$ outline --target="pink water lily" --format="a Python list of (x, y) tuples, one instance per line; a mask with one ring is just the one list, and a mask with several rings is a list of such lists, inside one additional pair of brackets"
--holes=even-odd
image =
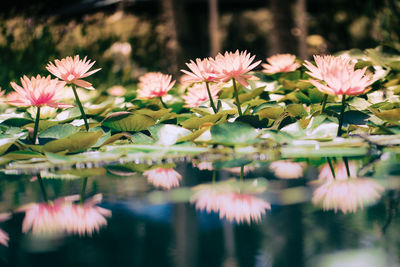
[(144, 172), (143, 175), (147, 177), (149, 183), (153, 184), (156, 187), (160, 187), (160, 188), (169, 190), (170, 189), (179, 186), (179, 182), (182, 178), (182, 176), (176, 171), (172, 168), (164, 169), (166, 168), (158, 168), (150, 170)]
[(139, 98), (144, 99), (150, 99), (165, 96), (175, 83), (175, 81), (171, 81), (173, 76), (169, 75), (163, 74), (159, 72), (149, 72), (139, 78), (139, 81), (137, 93)]
[(365, 73), (367, 68), (359, 69), (355, 70), (355, 63), (351, 63), (350, 58), (343, 56), (335, 57), (330, 55), (324, 56), (315, 55), (314, 58), (316, 66), (306, 60), (304, 66), (309, 70), (308, 74), (313, 78), (309, 80), (317, 89), (324, 93), (332, 95), (358, 95), (364, 93), (370, 89), (369, 86), (375, 81), (371, 75), (366, 75)]
[(349, 167), (350, 177), (348, 177), (344, 161), (339, 163), (334, 166), (335, 178), (327, 162), (321, 169), (317, 183), (321, 183), (316, 189), (313, 194), (312, 202), (316, 205), (321, 205), (324, 210), (342, 211), (343, 213), (356, 212), (358, 208), (362, 209), (364, 205), (374, 203), (380, 198), (384, 188), (378, 183), (375, 180), (367, 178), (360, 178), (356, 176), (356, 165), (354, 161), (349, 161)]
[(65, 220), (65, 230), (67, 234), (77, 234), (80, 236), (86, 235), (91, 236), (95, 233), (99, 232), (101, 227), (107, 226), (107, 217), (111, 217), (111, 211), (107, 209), (97, 206), (102, 200), (102, 194), (98, 194), (87, 200), (82, 204), (72, 204), (64, 206)]
[(92, 62), (85, 57), (83, 59), (79, 59), (79, 55), (75, 55), (74, 59), (70, 56), (60, 60), (55, 60), (53, 65), (52, 61), (45, 67), (48, 71), (60, 79), (63, 80), (69, 84), (74, 84), (81, 87), (88, 89), (93, 89), (92, 84), (88, 82), (80, 79), (90, 76), (95, 73), (101, 69), (100, 68), (90, 71), (89, 70), (95, 63), (95, 61)]
[(266, 59), (269, 64), (262, 64), (263, 70), (264, 73), (273, 74), (281, 72), (289, 72), (294, 71), (301, 66), (299, 65), (301, 64), (296, 63), (296, 56), (291, 54), (276, 54)]
[(57, 79), (51, 79), (50, 75), (46, 77), (42, 77), (38, 74), (36, 77), (32, 77), (29, 79), (26, 75), (21, 78), (21, 86), (20, 86), (14, 82), (10, 83), (15, 91), (7, 95), (7, 102), (12, 105), (25, 107), (34, 106), (39, 107), (47, 105), (48, 106), (58, 108), (72, 107), (72, 105), (60, 103), (57, 101), (62, 98), (62, 89), (66, 83)]
[[(199, 106), (199, 104), (207, 100), (209, 100), (208, 92), (207, 91), (207, 87), (205, 83), (197, 83), (188, 89), (187, 95), (181, 97), (185, 100), (185, 102), (187, 107), (195, 107)], [(215, 84), (211, 84), (210, 86), (209, 84), (210, 92), (212, 98), (215, 98), (221, 90), (219, 85)]]
[(189, 76), (185, 81), (194, 83), (197, 82), (214, 82), (218, 80), (218, 77), (216, 72), (214, 68), (209, 59), (201, 59), (197, 58), (195, 63), (192, 59), (190, 63), (186, 63), (186, 64), (191, 71), (192, 72), (190, 72), (186, 70), (180, 70)]
[(260, 64), (261, 60), (253, 63), (255, 55), (251, 56), (251, 54), (246, 51), (239, 52), (239, 50), (236, 50), (235, 53), (227, 52), (223, 55), (219, 53), (215, 59), (211, 59), (210, 62), (213, 67), (217, 73), (217, 77), (223, 82), (229, 81), (232, 78), (244, 86), (248, 86), (248, 82), (245, 80), (255, 78), (255, 76), (246, 74)]

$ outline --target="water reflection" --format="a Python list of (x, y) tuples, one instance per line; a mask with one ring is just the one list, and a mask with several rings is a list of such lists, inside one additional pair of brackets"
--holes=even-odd
[(86, 235), (90, 236), (95, 232), (99, 232), (100, 228), (107, 225), (106, 217), (111, 217), (111, 211), (95, 205), (100, 203), (102, 199), (102, 194), (98, 194), (80, 204), (76, 204), (73, 202), (80, 200), (80, 195), (75, 195), (62, 197), (52, 201), (40, 203), (33, 203), (25, 205), (17, 210), (25, 213), (22, 226), (22, 232), (27, 234), (30, 230), (34, 236), (54, 236), (64, 234), (78, 234), (79, 236)]
[[(337, 158), (301, 158), (267, 162), (255, 161), (203, 162), (177, 163), (152, 166), (134, 163), (105, 167), (107, 173), (85, 179), (60, 179), (67, 176), (63, 173), (57, 180), (57, 172), (49, 179), (38, 179), (29, 183), (30, 176), (1, 178), (0, 204), (3, 211), (19, 211), (11, 216), (9, 212), (0, 218), (0, 245), (0, 266), (3, 266), (1, 251), (12, 251), (9, 256), (14, 262), (10, 266), (31, 266), (27, 264), (18, 264), (15, 255), (26, 255), (34, 254), (43, 261), (48, 250), (64, 259), (78, 253), (80, 260), (67, 260), (65, 265), (89, 266), (143, 266), (221, 266), (226, 263), (241, 266), (313, 266), (312, 259), (350, 249), (380, 248), (384, 243), (394, 251), (398, 248), (396, 230), (398, 226), (398, 193), (394, 194), (395, 185), (387, 185), (387, 181), (374, 178), (374, 168), (367, 172), (359, 169), (370, 159), (348, 158), (348, 168), (345, 160)], [(40, 251), (43, 256), (34, 250), (50, 236), (52, 247), (43, 245)], [(384, 195), (384, 186), (391, 188), (390, 194)], [(382, 226), (391, 234), (384, 236), (381, 230)], [(387, 203), (388, 195), (397, 200)], [(389, 175), (398, 175), (393, 167)]]
[[(192, 195), (191, 202), (195, 204), (196, 209), (210, 213), (212, 212), (219, 213), (220, 219), (226, 219), (230, 222), (243, 223), (251, 224), (253, 222), (261, 222), (262, 215), (266, 215), (266, 210), (271, 210), (271, 205), (262, 199), (243, 191), (251, 191), (253, 188), (241, 184), (241, 182), (237, 182), (234, 180), (230, 180), (230, 181), (205, 185), (201, 185), (193, 189), (195, 193)], [(254, 185), (257, 186), (257, 180), (254, 180)], [(260, 187), (256, 189), (260, 192)], [(261, 190), (265, 190), (263, 187)]]
[(299, 178), (303, 176), (303, 170), (305, 166), (305, 162), (293, 162), (289, 160), (280, 160), (278, 161), (272, 162), (269, 167), (276, 177), (283, 179), (294, 179)]
[[(4, 230), (0, 229), (0, 244), (7, 247), (8, 246), (9, 236)], [(9, 213), (4, 213), (0, 214), (0, 223), (5, 221), (9, 219), (11, 216), (11, 214)]]
[(156, 187), (169, 190), (169, 189), (174, 188), (179, 186), (179, 182), (182, 178), (182, 176), (176, 171), (172, 168), (159, 168), (161, 167), (149, 170), (143, 172), (143, 175), (147, 177), (148, 182)]
[(382, 186), (373, 179), (357, 177), (357, 170), (358, 162), (354, 161), (349, 161), (347, 167), (345, 160), (331, 165), (328, 162), (321, 167), (317, 182), (319, 185), (314, 192), (312, 202), (317, 205), (322, 204), (323, 210), (333, 210), (337, 213), (338, 209), (344, 213), (352, 212), (356, 212), (358, 208), (362, 209), (366, 205), (374, 203), (380, 198), (384, 190)]

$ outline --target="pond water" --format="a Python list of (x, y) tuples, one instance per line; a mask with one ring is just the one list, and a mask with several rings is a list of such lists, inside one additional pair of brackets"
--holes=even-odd
[(77, 169), (54, 173), (42, 170), (40, 175), (12, 174), (8, 173), (1, 176), (0, 197), (0, 266), (240, 266), (364, 266), (399, 266), (400, 245), (398, 208), (399, 204), (399, 169), (397, 152), (386, 152), (378, 157), (372, 156), (347, 158), (333, 157), (293, 158), (289, 160), (267, 161), (240, 159), (231, 159), (221, 164), (194, 160), (153, 165), (129, 163), (108, 165), (92, 169)]

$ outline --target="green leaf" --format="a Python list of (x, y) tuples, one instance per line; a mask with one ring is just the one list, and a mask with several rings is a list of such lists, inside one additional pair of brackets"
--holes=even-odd
[(167, 124), (157, 124), (159, 125), (154, 125), (148, 128), (148, 129), (152, 136), (156, 141), (156, 144), (164, 145), (167, 146), (172, 145), (176, 143), (178, 139), (188, 135), (192, 133), (191, 131), (181, 127), (175, 125)]
[(103, 135), (103, 131), (100, 130), (96, 132), (78, 132), (71, 135), (65, 138), (60, 139), (48, 142), (43, 147), (44, 151), (50, 152), (54, 153), (63, 151), (67, 151), (71, 153), (82, 151), (90, 147), (95, 144), (99, 138)]
[(10, 118), (3, 121), (2, 124), (9, 126), (17, 127), (21, 127), (33, 122), (33, 120), (32, 119), (24, 118)]
[(257, 88), (248, 93), (242, 94), (239, 95), (239, 99), (240, 103), (242, 103), (251, 99), (253, 99), (258, 96), (263, 92), (264, 92), (265, 86), (264, 86)]
[(153, 138), (140, 132), (136, 133), (131, 137), (132, 142), (135, 144), (152, 144), (156, 141)]
[(258, 115), (261, 118), (266, 118), (274, 120), (278, 119), (284, 112), (284, 107), (280, 106), (281, 105), (275, 104), (266, 103), (260, 105), (255, 108), (253, 113), (254, 115)]
[(189, 129), (198, 129), (202, 125), (205, 123), (214, 123), (216, 122), (224, 116), (224, 114), (218, 113), (219, 114), (207, 115), (205, 116), (200, 118), (198, 117), (193, 117), (189, 119), (182, 122), (181, 124), (184, 128)]
[(251, 125), (252, 127), (259, 128), (266, 128), (268, 125), (268, 119), (265, 118), (261, 119), (256, 115), (244, 115), (236, 118), (235, 122), (242, 122)]
[(154, 119), (149, 116), (138, 113), (133, 114), (129, 112), (117, 112), (112, 114), (111, 114), (103, 121), (102, 125), (114, 130), (127, 132), (138, 131), (146, 130), (147, 128), (155, 123)]
[(212, 140), (217, 143), (221, 144), (230, 145), (238, 145), (249, 144), (257, 142), (258, 132), (252, 127), (250, 125), (238, 122), (233, 123), (228, 122), (216, 125), (211, 127), (211, 132)]
[(286, 113), (287, 112), (293, 117), (304, 117), (308, 115), (308, 114), (303, 105), (301, 104), (289, 104), (286, 109)]
[(372, 108), (373, 113), (378, 117), (381, 119), (388, 121), (392, 121), (397, 122), (400, 120), (400, 108), (395, 108), (397, 109), (385, 110), (380, 111), (373, 109)]
[(343, 122), (345, 123), (357, 125), (365, 125), (370, 116), (360, 111), (355, 110), (352, 110), (344, 112), (343, 117)]
[(57, 125), (50, 127), (39, 134), (39, 138), (49, 138), (60, 139), (68, 136), (79, 131), (79, 128), (74, 126), (70, 124), (65, 124), (61, 125)]

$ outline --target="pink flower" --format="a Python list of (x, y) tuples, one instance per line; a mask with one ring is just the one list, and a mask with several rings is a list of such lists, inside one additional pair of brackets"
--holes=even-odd
[(0, 229), (0, 244), (4, 245), (4, 246), (8, 247), (9, 235), (4, 231)]
[(67, 219), (68, 219), (65, 212), (65, 205), (71, 205), (73, 200), (67, 197), (63, 197), (58, 199), (53, 202), (49, 203), (35, 203), (29, 204), (19, 209), (19, 211), (24, 211), (25, 215), (22, 226), (22, 232), (26, 233), (30, 230), (32, 230), (32, 234), (37, 235), (48, 235), (61, 234), (64, 232)]
[(276, 177), (283, 179), (292, 179), (299, 178), (303, 176), (303, 171), (304, 163), (292, 162), (288, 160), (282, 160), (273, 162), (269, 165), (269, 169), (273, 172)]
[(263, 72), (270, 74), (272, 74), (282, 72), (289, 72), (294, 71), (301, 66), (299, 64), (295, 62), (296, 58), (296, 56), (291, 54), (277, 54), (267, 58), (267, 62), (270, 64), (262, 64), (263, 68), (264, 68)]
[(261, 199), (254, 196), (242, 193), (230, 193), (221, 195), (219, 199), (220, 203), (219, 211), (220, 213), (220, 218), (225, 218), (231, 222), (235, 221), (239, 223), (247, 222), (249, 225), (252, 221), (257, 222), (261, 221), (261, 216), (265, 214), (267, 209), (270, 210), (271, 208), (270, 204)]
[(256, 78), (254, 76), (245, 74), (250, 71), (260, 64), (261, 61), (258, 61), (252, 64), (253, 59), (254, 61), (255, 55), (250, 58), (250, 54), (245, 51), (240, 52), (237, 49), (235, 53), (227, 52), (223, 55), (219, 53), (215, 59), (210, 59), (210, 63), (214, 68), (217, 73), (217, 77), (223, 82), (227, 82), (229, 80), (233, 78), (238, 82), (244, 86), (248, 86), (246, 79)]
[(365, 75), (366, 68), (354, 70), (355, 64), (350, 62), (350, 58), (344, 56), (334, 57), (329, 55), (327, 56), (314, 56), (315, 61), (317, 66), (315, 66), (307, 60), (304, 65), (309, 70), (308, 74), (315, 79), (308, 80), (320, 91), (331, 95), (356, 95), (361, 94), (369, 90), (369, 86), (376, 81), (369, 75)]
[(120, 86), (114, 86), (112, 87), (108, 89), (107, 88), (107, 93), (112, 96), (119, 97), (125, 95), (126, 91), (126, 89), (124, 87)]
[(211, 212), (218, 212), (221, 219), (226, 219), (231, 222), (243, 223), (245, 222), (249, 224), (253, 221), (258, 223), (261, 219), (261, 216), (265, 214), (267, 209), (270, 210), (271, 208), (270, 204), (259, 198), (252, 195), (233, 191), (230, 185), (218, 184), (199, 185), (195, 190), (195, 192), (191, 198), (191, 203), (195, 203), (196, 209), (210, 213)]
[(65, 229), (68, 234), (77, 234), (81, 236), (87, 235), (91, 237), (94, 232), (98, 233), (101, 227), (103, 227), (107, 225), (106, 217), (111, 217), (111, 211), (103, 208), (96, 205), (102, 201), (102, 194), (97, 194), (90, 199), (86, 201), (82, 204), (73, 204), (64, 206), (65, 218)]
[[(8, 247), (9, 235), (4, 231), (0, 229), (0, 244), (4, 245), (4, 246)], [(0, 222), (2, 222), (8, 220), (10, 218), (11, 214), (7, 212), (8, 213), (4, 213), (0, 214)]]
[(67, 57), (61, 60), (55, 60), (55, 66), (51, 61), (45, 68), (51, 73), (62, 80), (66, 81), (69, 84), (74, 84), (81, 87), (88, 89), (93, 89), (92, 84), (88, 82), (80, 79), (90, 76), (101, 69), (101, 68), (90, 71), (89, 70), (95, 63), (95, 61), (91, 62), (90, 60), (85, 61), (87, 57), (81, 60), (79, 59), (79, 55), (77, 55), (73, 58), (71, 57)]
[(345, 164), (342, 162), (335, 166), (335, 179), (333, 176), (328, 164), (325, 164), (321, 169), (318, 181), (323, 183), (314, 191), (312, 201), (316, 205), (322, 204), (323, 210), (333, 210), (336, 212), (340, 209), (343, 213), (356, 212), (358, 207), (362, 209), (365, 204), (370, 204), (375, 202), (380, 198), (384, 188), (373, 179), (363, 178), (356, 178), (356, 163), (349, 161), (349, 168), (351, 176), (350, 179), (347, 175)]
[(167, 169), (161, 168), (158, 168), (150, 170), (144, 172), (143, 175), (147, 177), (149, 183), (153, 184), (155, 187), (159, 187), (165, 189), (170, 189), (179, 186), (179, 182), (182, 178), (182, 176), (172, 168)]
[[(204, 83), (197, 83), (188, 89), (187, 95), (181, 97), (186, 101), (186, 107), (195, 107), (199, 106), (202, 102), (209, 100), (206, 84)], [(209, 87), (212, 98), (216, 97), (220, 90), (219, 86), (215, 84), (210, 84)]]
[(193, 83), (198, 82), (213, 82), (218, 80), (217, 74), (212, 64), (211, 64), (209, 59), (205, 59), (201, 60), (202, 59), (197, 58), (195, 62), (191, 60), (190, 63), (185, 63), (192, 72), (191, 72), (184, 70), (180, 70), (191, 77), (189, 79), (189, 77), (184, 81)]
[(201, 184), (200, 189), (196, 190), (195, 194), (191, 197), (191, 203), (195, 203), (195, 206), (197, 210), (204, 211), (204, 210), (208, 213), (215, 212), (215, 213), (219, 212), (220, 206), (220, 199), (223, 194), (223, 192), (216, 187), (212, 185), (202, 185)]
[(21, 81), (22, 87), (13, 82), (10, 83), (15, 91), (7, 95), (7, 102), (12, 105), (25, 107), (30, 106), (35, 106), (40, 107), (45, 105), (57, 108), (72, 107), (72, 105), (58, 103), (58, 100), (63, 97), (62, 90), (65, 85), (65, 82), (50, 78), (50, 75), (46, 77), (42, 77), (38, 75), (30, 79), (26, 76), (22, 76)]
[(175, 83), (175, 81), (171, 82), (172, 76), (163, 74), (159, 72), (149, 72), (139, 78), (139, 81), (137, 93), (139, 98), (148, 99), (165, 96), (167, 93), (172, 87)]

